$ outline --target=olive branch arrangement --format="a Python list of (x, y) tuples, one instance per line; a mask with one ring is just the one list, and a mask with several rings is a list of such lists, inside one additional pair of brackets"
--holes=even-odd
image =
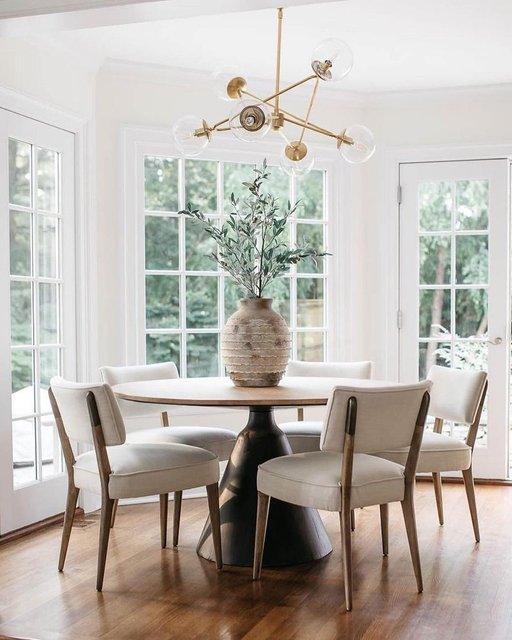
[(233, 209), (228, 215), (222, 226), (218, 227), (202, 213), (188, 204), (188, 208), (178, 212), (194, 219), (216, 243), (218, 248), (218, 253), (213, 252), (209, 255), (223, 270), (230, 274), (241, 287), (246, 290), (251, 298), (262, 298), (265, 290), (269, 284), (288, 270), (288, 266), (297, 263), (306, 258), (310, 258), (316, 263), (317, 258), (330, 254), (326, 252), (319, 252), (307, 243), (291, 249), (284, 240), (283, 236), (288, 220), (295, 212), (301, 202), (297, 202), (292, 206), (288, 201), (283, 213), (276, 197), (261, 191), (263, 186), (270, 176), (265, 159), (260, 168), (254, 168), (255, 178), (252, 182), (242, 182), (250, 194), (241, 200), (232, 193), (230, 201)]

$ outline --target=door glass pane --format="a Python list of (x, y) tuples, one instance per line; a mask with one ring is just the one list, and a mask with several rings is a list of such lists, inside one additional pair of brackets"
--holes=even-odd
[(186, 348), (187, 350), (187, 376), (191, 377), (218, 376), (218, 362), (219, 340), (218, 334), (187, 334), (186, 338), (187, 342)]
[(324, 214), (323, 208), (324, 206), (324, 171), (314, 170), (303, 178), (296, 182), (296, 198), (300, 203), (296, 214), (298, 218), (319, 219), (323, 218)]
[(59, 342), (59, 329), (58, 316), (59, 312), (58, 291), (58, 285), (49, 283), (39, 283), (39, 312), (40, 334), (40, 342), (43, 344), (54, 344)]
[(449, 284), (451, 277), (451, 240), (450, 236), (421, 236), (419, 239), (419, 248), (420, 260), (419, 264), (420, 284)]
[(11, 324), (11, 343), (14, 345), (27, 345), (32, 344), (33, 340), (32, 323), (32, 286), (30, 282), (11, 281), (10, 289), (11, 293), (10, 298)]
[(465, 180), (456, 182), (456, 226), (457, 230), (484, 230), (488, 228), (488, 210), (489, 184), (488, 180)]
[(13, 448), (13, 480), (14, 488), (36, 480), (36, 419), (27, 419), (25, 420), (16, 420), (12, 422)]
[(58, 219), (50, 216), (38, 215), (38, 233), (39, 255), (39, 273), (40, 277), (56, 278), (58, 275), (57, 261), (58, 257)]
[(58, 207), (57, 197), (58, 191), (58, 153), (48, 149), (37, 148), (37, 205), (38, 209), (52, 212), (58, 212)]
[(146, 283), (146, 326), (149, 328), (175, 328), (179, 327), (179, 276), (147, 275), (145, 279)]
[(437, 182), (424, 182), (419, 185), (419, 227), (420, 231), (449, 231), (451, 228), (451, 218), (453, 198), (452, 193), (452, 187), (450, 182), (441, 181)]
[(448, 366), (451, 359), (451, 342), (438, 342), (430, 341), (428, 342), (420, 342), (419, 347), (419, 368), (418, 372), (419, 380), (424, 380), (426, 377), (431, 367), (435, 365)]
[(216, 277), (198, 276), (190, 276), (186, 278), (186, 325), (190, 328), (218, 327), (218, 280)]
[(179, 219), (174, 217), (150, 216), (145, 216), (145, 253), (146, 269), (151, 270), (179, 270)]
[(17, 349), (12, 351), (11, 356), (11, 378), (12, 396), (11, 400), (12, 408), (12, 415), (13, 419), (29, 415), (35, 412), (34, 370), (33, 355), (33, 350)]
[[(303, 246), (308, 246), (321, 252), (324, 245), (324, 226), (317, 224), (297, 224), (296, 231), (297, 244)], [(324, 258), (321, 257), (315, 260), (308, 258), (301, 260), (297, 265), (297, 273), (322, 273), (324, 269)]]
[(464, 235), (462, 236), (456, 236), (456, 280), (458, 284), (487, 284), (488, 280), (488, 235)]
[(146, 362), (149, 364), (163, 362), (174, 362), (180, 371), (180, 336), (176, 334), (146, 334)]
[(48, 392), (51, 378), (55, 376), (61, 375), (60, 358), (61, 350), (57, 348), (42, 348), (39, 355), (40, 359), (40, 411), (43, 413), (51, 413), (52, 409), (49, 401)]
[(456, 334), (460, 337), (466, 338), (476, 336), (481, 336), (487, 332), (487, 310), (488, 300), (487, 289), (465, 289), (456, 291), (455, 299), (456, 301), (455, 313), (456, 319)]
[(325, 336), (323, 332), (297, 332), (297, 356), (298, 360), (309, 361), (324, 361), (324, 340)]
[(317, 278), (301, 278), (297, 280), (297, 326), (302, 327), (322, 327), (324, 322), (324, 304), (323, 279)]
[(53, 414), (42, 415), (40, 420), (41, 426), (41, 443), (42, 465), (42, 475), (43, 479), (50, 477), (63, 471), (62, 459), (60, 443), (57, 428)]
[(144, 161), (145, 189), (145, 210), (176, 212), (178, 210), (178, 160), (174, 159), (150, 156), (146, 156)]
[(217, 213), (217, 163), (212, 161), (189, 160), (185, 160), (185, 207), (191, 205), (193, 209), (197, 209), (203, 213)]
[(216, 271), (218, 267), (211, 255), (216, 253), (216, 243), (197, 223), (190, 219), (185, 220), (185, 241), (186, 269), (190, 271)]
[(419, 338), (431, 337), (440, 335), (445, 337), (451, 330), (451, 318), (450, 289), (438, 289), (434, 290), (420, 290), (419, 295)]
[(29, 207), (31, 206), (31, 145), (27, 143), (12, 139), (9, 139), (9, 201), (11, 204)]
[(11, 211), (10, 216), (10, 271), (11, 275), (31, 276), (32, 271), (31, 262), (32, 240), (32, 233), (31, 224), (32, 214), (27, 212)]

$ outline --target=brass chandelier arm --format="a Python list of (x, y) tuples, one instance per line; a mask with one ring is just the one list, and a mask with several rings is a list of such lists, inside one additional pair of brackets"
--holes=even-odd
[(283, 8), (278, 8), (277, 14), (278, 14), (277, 46), (276, 67), (275, 95), (274, 110), (274, 115), (277, 116), (279, 115), (279, 106), (280, 84), (281, 58), (282, 32), (283, 12)]
[(251, 93), (246, 90), (242, 90), (239, 92), (259, 101), (263, 103), (268, 103), (273, 100), (277, 97), (282, 95), (295, 88), (313, 79), (317, 78), (316, 74), (313, 74), (301, 80), (286, 87), (278, 92), (273, 94), (267, 98), (263, 99)]
[[(309, 119), (311, 112), (316, 96), (319, 84), (319, 78), (317, 77), (313, 90), (308, 107), (306, 115), (304, 120), (305, 124), (308, 124)], [(302, 143), (305, 133), (306, 129), (307, 128), (303, 127), (299, 140), (299, 144)]]
[(333, 138), (337, 140), (339, 145), (344, 144), (353, 145), (354, 141), (351, 137), (343, 135), (345, 133), (336, 134), (311, 123), (306, 122), (294, 116), (290, 117), (285, 116), (284, 119), (285, 121), (295, 125), (329, 137)]

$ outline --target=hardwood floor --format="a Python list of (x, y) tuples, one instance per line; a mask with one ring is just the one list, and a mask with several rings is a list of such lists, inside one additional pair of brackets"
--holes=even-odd
[(432, 484), (418, 483), (416, 505), (425, 592), (418, 595), (399, 504), (389, 509), (389, 557), (382, 558), (378, 507), (356, 511), (357, 526), (353, 538), (353, 612), (345, 611), (338, 514), (322, 514), (335, 548), (330, 557), (316, 563), (277, 570), (263, 569), (261, 582), (251, 581), (251, 569), (228, 567), (218, 574), (213, 564), (196, 556), (195, 549), (207, 511), (206, 499), (184, 500), (179, 547), (160, 550), (159, 504), (120, 507), (110, 543), (103, 593), (95, 592), (96, 557), (98, 546), (98, 516), (87, 516), (91, 526), (73, 528), (64, 574), (56, 572), (61, 528), (56, 526), (0, 547), (0, 635), (41, 640), (148, 639), (290, 640), (383, 639), (506, 640), (512, 637), (512, 487), (478, 486), (477, 490), (482, 542), (475, 544), (463, 486), (444, 485), (445, 527), (439, 527)]

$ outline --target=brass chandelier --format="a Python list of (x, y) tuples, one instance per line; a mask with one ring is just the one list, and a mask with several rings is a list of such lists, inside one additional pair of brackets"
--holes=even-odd
[[(172, 131), (175, 144), (184, 156), (197, 156), (206, 148), (214, 133), (230, 131), (242, 141), (253, 142), (263, 139), (270, 130), (279, 132), (284, 139), (285, 145), (280, 160), (281, 167), (290, 175), (300, 177), (308, 173), (313, 167), (314, 159), (304, 141), (306, 130), (332, 138), (345, 160), (351, 163), (362, 163), (369, 159), (375, 151), (374, 137), (371, 131), (363, 125), (350, 125), (337, 134), (312, 122), (310, 118), (320, 82), (331, 82), (340, 80), (350, 72), (353, 62), (352, 52), (346, 43), (334, 38), (323, 41), (313, 51), (311, 62), (312, 74), (297, 82), (281, 88), (281, 55), (283, 8), (278, 8), (277, 13), (277, 44), (275, 92), (263, 99), (248, 91), (246, 79), (240, 76), (233, 77), (224, 72), (214, 73), (214, 81), (219, 94), (223, 98), (235, 102), (228, 117), (210, 126), (204, 119), (189, 115), (181, 118), (174, 125)], [(314, 83), (304, 117), (295, 115), (283, 109), (279, 101), (282, 95), (310, 82)], [(297, 139), (289, 139), (285, 131), (285, 124), (298, 126), (299, 130)]]

